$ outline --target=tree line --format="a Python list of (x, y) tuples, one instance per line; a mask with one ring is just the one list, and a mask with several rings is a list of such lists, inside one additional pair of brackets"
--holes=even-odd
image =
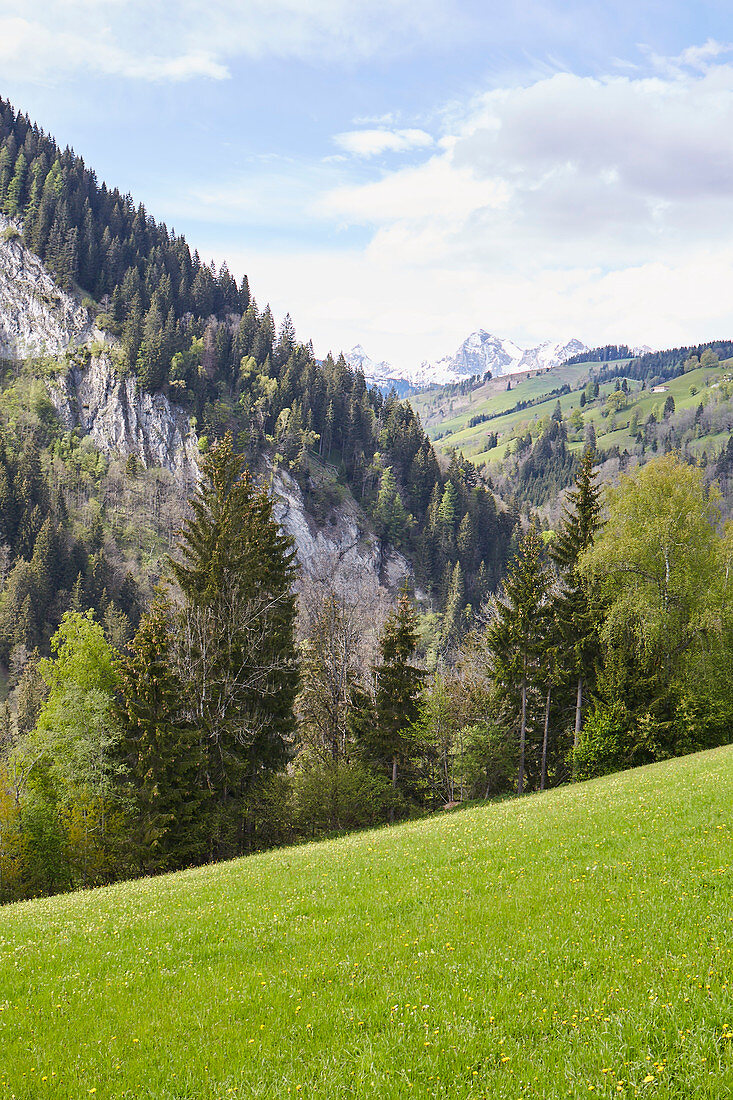
[(336, 830), (389, 822), (474, 798), (518, 794), (727, 742), (733, 729), (731, 575), (733, 533), (721, 524), (716, 491), (705, 486), (702, 471), (669, 454), (637, 468), (601, 495), (590, 449), (585, 452), (557, 532), (547, 534), (532, 523), (521, 538), (500, 591), (477, 610), (453, 648), (432, 662), (425, 661), (426, 618), (405, 589), (385, 614), (357, 582), (299, 582), (292, 546), (273, 519), (271, 499), (252, 477), (228, 434), (202, 460), (202, 479), (155, 598), (128, 643), (117, 645), (92, 610), (67, 609), (51, 641), (49, 657), (30, 654), (2, 719), (0, 759), (0, 898), (8, 900), (193, 865)]

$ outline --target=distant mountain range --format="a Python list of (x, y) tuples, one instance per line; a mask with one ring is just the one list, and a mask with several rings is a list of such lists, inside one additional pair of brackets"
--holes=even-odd
[(357, 345), (344, 356), (351, 367), (362, 370), (368, 382), (384, 388), (394, 385), (397, 390), (420, 389), (461, 381), (475, 375), (483, 376), (489, 370), (494, 377), (523, 371), (548, 368), (586, 350), (586, 346), (577, 339), (562, 343), (548, 341), (526, 350), (510, 340), (500, 338), (482, 329), (470, 334), (452, 356), (446, 356), (433, 363), (424, 362), (412, 371), (396, 368), (386, 361), (374, 362), (361, 345)]

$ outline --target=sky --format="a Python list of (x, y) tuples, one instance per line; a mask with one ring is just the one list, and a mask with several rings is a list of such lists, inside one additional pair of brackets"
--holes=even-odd
[(589, 345), (620, 342), (665, 347), (733, 336), (733, 17), (729, 0), (515, 0), (205, 0), (0, 0), (0, 93), (64, 144), (70, 144), (103, 179), (143, 202), (150, 213), (183, 234), (205, 260), (225, 261), (237, 277), (246, 272), (259, 305), (270, 303), (278, 319), (290, 312), (301, 340), (312, 339), (318, 355), (362, 344), (371, 357), (408, 369), (451, 352), (478, 327), (526, 346), (577, 337)]

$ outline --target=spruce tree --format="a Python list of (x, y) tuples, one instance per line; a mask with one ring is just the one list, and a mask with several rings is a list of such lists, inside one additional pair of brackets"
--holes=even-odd
[(512, 700), (517, 699), (519, 711), (519, 756), (517, 793), (522, 795), (525, 781), (526, 745), (530, 703), (536, 693), (539, 662), (542, 654), (545, 634), (544, 628), (550, 579), (540, 536), (534, 524), (521, 541), (517, 554), (511, 564), (500, 595), (495, 602), (495, 616), (488, 629), (487, 641), (493, 673), (498, 687)]
[(555, 600), (555, 609), (562, 639), (561, 647), (568, 671), (575, 681), (575, 696), (574, 752), (578, 747), (582, 718), (584, 689), (592, 670), (597, 648), (596, 616), (592, 607), (586, 582), (577, 569), (580, 556), (590, 547), (600, 526), (600, 489), (596, 482), (593, 450), (586, 447), (574, 488), (568, 493), (562, 520), (551, 550), (551, 557), (559, 573), (559, 587)]
[(176, 557), (169, 564), (181, 591), (182, 605), (179, 617), (179, 658), (183, 678), (189, 687), (189, 720), (202, 732), (206, 747), (206, 778), (219, 812), (221, 830), (219, 846), (224, 852), (239, 849), (247, 791), (260, 776), (280, 767), (287, 760), (289, 739), (294, 727), (293, 705), (299, 679), (294, 641), (295, 599), (293, 588), (296, 571), (292, 541), (274, 520), (269, 494), (256, 487), (228, 433), (202, 461), (202, 478), (191, 504), (192, 514), (182, 528)]
[(198, 733), (185, 718), (185, 691), (175, 668), (170, 622), (170, 609), (159, 602), (143, 619), (130, 647), (130, 654), (120, 659), (121, 689), (120, 715), (124, 732), (123, 751), (132, 784), (135, 824), (130, 844), (140, 869), (149, 872), (175, 869), (197, 861), (202, 856), (206, 792), (203, 786), (204, 754)]
[[(400, 769), (406, 766), (411, 746), (410, 729), (418, 718), (424, 677), (424, 673), (413, 663), (418, 643), (417, 616), (407, 594), (403, 589), (396, 607), (387, 617), (380, 643), (380, 661), (374, 669), (375, 685), (373, 723), (362, 721), (357, 724), (357, 732), (361, 734), (362, 749), (367, 757), (391, 773), (393, 791), (397, 792)], [(390, 820), (394, 820), (394, 804), (390, 811)]]

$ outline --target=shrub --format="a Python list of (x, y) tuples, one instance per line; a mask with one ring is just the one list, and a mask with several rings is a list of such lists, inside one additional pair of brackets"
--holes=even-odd
[[(365, 827), (386, 821), (394, 798), (389, 778), (361, 763), (309, 761), (294, 774), (294, 789), (296, 823), (302, 831), (315, 835), (342, 829)], [(396, 816), (405, 816), (402, 812), (406, 807), (400, 806), (395, 808)]]

